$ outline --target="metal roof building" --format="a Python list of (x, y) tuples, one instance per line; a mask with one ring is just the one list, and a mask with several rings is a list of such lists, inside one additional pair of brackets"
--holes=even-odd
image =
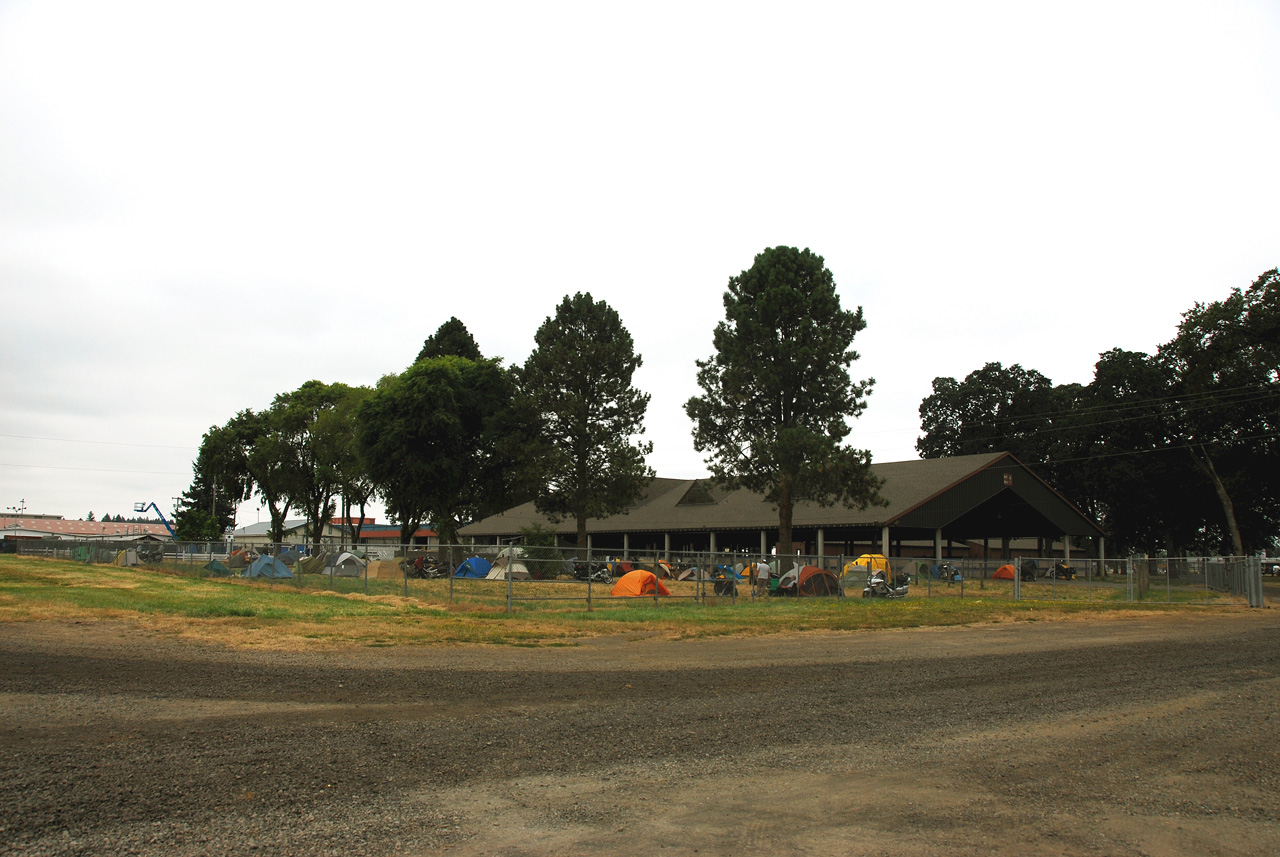
[[(942, 545), (1033, 538), (1050, 540), (1096, 538), (1101, 556), (1102, 529), (1008, 452), (875, 464), (872, 471), (884, 481), (880, 492), (889, 505), (862, 510), (797, 501), (793, 516), (793, 536), (802, 553), (854, 553), (876, 544), (888, 555), (891, 543), (932, 543), (934, 555), (942, 556)], [(644, 494), (625, 513), (586, 522), (592, 549), (663, 552), (675, 550), (738, 550), (769, 553), (777, 538), (778, 509), (761, 495), (745, 490), (725, 490), (709, 480), (655, 479)], [(522, 528), (537, 526), (556, 531), (562, 540), (573, 540), (577, 525), (570, 520), (555, 524), (527, 503), (461, 528), (460, 535), (479, 544), (518, 539)]]

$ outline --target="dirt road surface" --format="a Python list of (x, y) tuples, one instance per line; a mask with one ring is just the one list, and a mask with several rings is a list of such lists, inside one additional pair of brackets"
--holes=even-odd
[(541, 855), (738, 855), (1255, 855), (1280, 853), (1280, 611), (1008, 624), (966, 628), (687, 641), (610, 637), (567, 648), (442, 647), (293, 652), (244, 651), (184, 642), (111, 623), (22, 623), (0, 626), (0, 854)]

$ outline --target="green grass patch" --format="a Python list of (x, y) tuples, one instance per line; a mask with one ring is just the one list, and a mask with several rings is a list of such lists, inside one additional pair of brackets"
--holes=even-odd
[[(695, 583), (671, 583), (676, 598), (613, 599), (604, 585), (592, 586), (591, 609), (587, 609), (586, 586), (578, 582), (518, 582), (511, 587), (516, 596), (548, 600), (516, 600), (508, 613), (506, 582), (474, 580), (395, 581), (350, 579), (311, 575), (275, 582), (179, 575), (172, 569), (127, 568), (39, 558), (0, 556), (0, 621), (92, 618), (124, 620), (161, 631), (240, 645), (284, 647), (328, 643), (356, 644), (373, 647), (443, 643), (477, 643), (516, 646), (571, 645), (585, 637), (636, 632), (673, 638), (687, 638), (964, 625), (1004, 621), (1030, 621), (1176, 610), (1154, 589), (1142, 604), (1128, 604), (1124, 586), (1088, 587), (1023, 585), (1023, 600), (1013, 601), (1011, 584), (966, 582), (963, 598), (958, 587), (913, 585), (910, 598), (890, 601), (855, 597), (843, 599), (721, 598), (704, 604), (693, 599)], [(1085, 591), (1088, 600), (1052, 598)], [(1204, 592), (1188, 595), (1188, 603), (1203, 603)]]

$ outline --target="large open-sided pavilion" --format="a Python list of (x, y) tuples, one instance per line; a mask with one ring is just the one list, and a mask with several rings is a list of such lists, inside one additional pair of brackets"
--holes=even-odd
[[(1011, 545), (1031, 543), (1041, 550), (1072, 551), (1073, 545), (1096, 557), (1104, 556), (1104, 534), (1100, 527), (1009, 452), (874, 464), (872, 469), (884, 481), (880, 493), (889, 503), (860, 510), (801, 501), (794, 506), (792, 552), (820, 555), (854, 555), (871, 550), (890, 556), (1010, 556)], [(754, 491), (725, 489), (706, 479), (654, 478), (643, 495), (625, 513), (587, 521), (590, 550), (626, 555), (670, 555), (673, 551), (773, 553), (778, 537), (778, 508)], [(555, 531), (562, 544), (572, 544), (576, 537), (576, 521), (553, 522), (527, 503), (461, 528), (460, 536), (476, 544), (497, 544), (521, 539), (522, 531), (535, 527)]]

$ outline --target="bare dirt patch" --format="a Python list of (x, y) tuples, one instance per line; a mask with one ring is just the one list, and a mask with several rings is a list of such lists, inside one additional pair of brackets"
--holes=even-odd
[(451, 646), (284, 651), (234, 650), (109, 622), (0, 624), (0, 854), (420, 854), (505, 855), (598, 854), (1209, 855), (1280, 853), (1280, 763), (1273, 735), (1280, 722), (1280, 616), (1263, 610), (958, 628), (673, 641), (636, 634), (592, 639), (570, 648)]

